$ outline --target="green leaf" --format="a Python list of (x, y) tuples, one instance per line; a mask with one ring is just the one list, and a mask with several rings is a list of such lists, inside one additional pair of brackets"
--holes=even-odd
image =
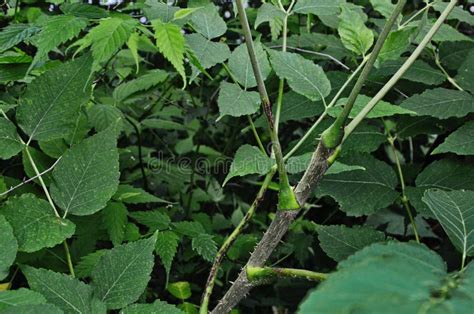
[(92, 58), (85, 56), (68, 62), (55, 67), (47, 71), (28, 85), (26, 91), (20, 99), (20, 104), (17, 109), (17, 119), (19, 124), (23, 131), (33, 139), (40, 140), (50, 140), (63, 137), (74, 129), (76, 119), (79, 114), (79, 108), (89, 100), (92, 83), (90, 79)]
[[(432, 67), (428, 64), (421, 60), (417, 60), (405, 73), (402, 77), (402, 79), (406, 80), (420, 83), (428, 85), (438, 85), (444, 82), (446, 78), (442, 72)], [(393, 60), (387, 61), (380, 66), (381, 67), (373, 72), (370, 77), (389, 77), (396, 73), (402, 65), (407, 58), (400, 58), (397, 60)]]
[(177, 248), (179, 244), (180, 239), (178, 235), (171, 231), (158, 232), (157, 239), (155, 249), (155, 253), (159, 256), (166, 271), (167, 278), (168, 279), (171, 268), (172, 263), (177, 252)]
[(65, 153), (60, 161), (54, 169), (53, 174), (54, 181), (51, 187), (51, 195), (60, 208), (66, 212), (76, 215), (89, 215), (94, 213), (105, 207), (107, 202), (115, 193), (117, 189), (119, 181), (119, 168), (115, 134), (111, 127), (105, 131), (99, 133), (74, 146)]
[(326, 175), (317, 189), (318, 196), (329, 195), (335, 199), (341, 207), (341, 210), (352, 216), (358, 216), (371, 214), (390, 205), (399, 197), (399, 193), (395, 191), (398, 181), (395, 173), (391, 167), (385, 163), (374, 158), (370, 155), (354, 155), (340, 161), (350, 165), (356, 165), (364, 167), (367, 170), (358, 170), (330, 175)]
[[(460, 32), (455, 28), (447, 24), (442, 24), (439, 29), (433, 37), (432, 41), (437, 42), (446, 42), (467, 41), (472, 41), (472, 39)], [(415, 40), (416, 43), (418, 43), (422, 40), (434, 24), (435, 20), (431, 20), (424, 24), (421, 30)], [(418, 26), (419, 22), (417, 21), (412, 24)]]
[(441, 313), (450, 312), (456, 303), (472, 304), (472, 293), (468, 292), (472, 287), (473, 270), (471, 266), (455, 280), (458, 274), (447, 274), (445, 263), (437, 254), (420, 244), (391, 242), (387, 244), (374, 244), (358, 252), (339, 264), (338, 271), (332, 274), (310, 294), (300, 306), (299, 313), (313, 313), (316, 307), (320, 313), (419, 313), (425, 311), (432, 313)]
[(23, 288), (20, 288), (16, 290), (8, 290), (0, 292), (0, 312), (8, 308), (14, 310), (16, 306), (42, 304), (46, 303), (46, 299), (40, 294), (31, 290)]
[(3, 313), (1, 314), (42, 314), (46, 313), (51, 314), (61, 314), (65, 313), (62, 310), (55, 306), (51, 304), (28, 304), (26, 305), (19, 305), (14, 307), (10, 307), (1, 312)]
[(217, 245), (213, 239), (213, 236), (208, 234), (203, 233), (203, 234), (196, 235), (198, 236), (192, 238), (192, 249), (196, 251), (199, 255), (203, 257), (206, 261), (211, 262), (215, 259), (217, 252)]
[(439, 57), (442, 65), (449, 69), (454, 70), (458, 69), (463, 63), (468, 61), (467, 57), (474, 49), (474, 42), (464, 41), (462, 42), (445, 42), (440, 44), (439, 49)]
[(191, 288), (189, 282), (184, 281), (180, 281), (180, 282), (169, 283), (167, 287), (168, 292), (174, 296), (175, 297), (181, 300), (185, 300), (191, 297), (192, 293), (191, 292)]
[[(449, 20), (455, 19), (456, 20), (470, 24), (472, 26), (474, 26), (474, 16), (473, 16), (469, 13), (467, 9), (463, 9), (462, 5), (461, 7), (455, 6), (447, 18)], [(448, 4), (447, 2), (437, 2), (433, 3), (433, 9), (438, 12), (443, 12), (446, 8)]]
[(223, 184), (224, 185), (232, 178), (238, 176), (244, 176), (250, 174), (258, 174), (263, 175), (269, 172), (274, 163), (271, 159), (264, 154), (256, 147), (249, 145), (242, 145), (237, 151), (235, 155), (231, 166), (229, 172), (226, 177)]
[(180, 9), (174, 13), (173, 18), (174, 21), (181, 19), (183, 19), (187, 17), (191, 14), (195, 12), (195, 11), (200, 9), (200, 7), (196, 8), (188, 8)]
[(467, 256), (474, 256), (474, 191), (457, 190), (448, 192), (436, 189), (430, 189), (425, 192), (422, 201), (428, 206), (442, 226), (453, 244), (463, 255), (463, 264)]
[(345, 1), (341, 0), (320, 0), (316, 1), (312, 0), (299, 0), (296, 4), (293, 11), (296, 13), (309, 14), (314, 14), (318, 16), (333, 15), (337, 15), (340, 11), (340, 5)]
[(154, 231), (158, 229), (161, 230), (165, 230), (169, 228), (171, 221), (169, 217), (165, 214), (156, 209), (151, 211), (134, 211), (129, 213), (129, 216), (135, 220), (139, 223), (148, 227)]
[(171, 63), (183, 79), (183, 88), (186, 87), (186, 76), (184, 67), (184, 63), (185, 40), (180, 28), (176, 25), (171, 23), (164, 23), (159, 20), (152, 21), (152, 25), (155, 31), (156, 44), (160, 51), (167, 60), (171, 62)]
[(228, 83), (224, 81), (220, 84), (220, 89), (219, 96), (217, 101), (219, 107), (220, 117), (227, 115), (237, 117), (244, 115), (249, 115), (254, 113), (258, 111), (261, 102), (259, 94), (256, 92), (249, 92), (241, 89), (238, 84)]
[(116, 54), (119, 50), (127, 41), (138, 23), (137, 20), (129, 18), (113, 17), (102, 19), (98, 25), (90, 30), (85, 37), (76, 42), (74, 45), (78, 45), (79, 47), (76, 53), (90, 46), (91, 46), (92, 54), (94, 61), (94, 68), (97, 68), (99, 64), (105, 63)]
[(462, 88), (472, 93), (474, 93), (474, 50), (470, 50), (472, 51), (467, 55), (464, 62), (461, 65), (455, 78), (455, 79)]
[(116, 107), (111, 105), (96, 104), (88, 108), (87, 115), (90, 125), (98, 132), (104, 131), (111, 125), (116, 125), (117, 130), (122, 130), (122, 122), (124, 119), (122, 112)]
[(0, 158), (5, 160), (10, 158), (16, 155), (23, 149), (23, 145), (20, 141), (20, 139), (17, 133), (15, 125), (10, 121), (0, 116)]
[(127, 307), (120, 311), (120, 314), (135, 314), (152, 313), (175, 314), (184, 314), (184, 312), (179, 309), (174, 305), (169, 304), (163, 301), (155, 300), (154, 303), (148, 304), (133, 304)]
[(76, 37), (87, 25), (87, 20), (85, 19), (69, 15), (57, 15), (49, 18), (44, 22), (40, 24), (41, 28), (40, 32), (31, 38), (33, 42), (38, 49), (30, 66), (30, 70), (37, 64), (47, 58), (49, 52), (53, 50), (62, 44)]
[(385, 235), (381, 232), (369, 227), (357, 226), (350, 228), (343, 225), (333, 225), (329, 226), (321, 225), (317, 226), (318, 237), (321, 247), (326, 254), (337, 262), (341, 261), (363, 248), (373, 243), (385, 241)]
[(108, 309), (119, 309), (136, 301), (144, 291), (150, 279), (150, 275), (154, 264), (153, 251), (155, 247), (156, 235), (147, 239), (141, 240), (116, 247), (106, 252), (97, 264), (92, 274), (92, 285), (94, 289), (94, 295), (101, 301), (106, 303)]
[(449, 135), (442, 144), (440, 144), (431, 154), (437, 154), (441, 153), (452, 152), (458, 155), (474, 155), (474, 122), (471, 121), (466, 123), (454, 132)]
[(77, 17), (82, 17), (90, 19), (99, 19), (107, 17), (108, 13), (107, 11), (97, 6), (84, 3), (64, 3), (59, 7), (64, 14), (73, 15)]
[[(10, 267), (14, 262), (17, 254), (18, 246), (17, 240), (14, 236), (13, 229), (4, 216), (0, 215), (0, 247), (2, 248), (0, 252), (0, 280), (4, 279), (8, 276)], [(1, 303), (1, 297), (0, 299), (0, 305)]]
[(134, 204), (155, 203), (169, 203), (169, 202), (147, 192), (140, 188), (137, 188), (130, 185), (120, 184), (117, 191), (113, 197), (114, 200), (120, 201), (127, 204)]
[(38, 143), (41, 149), (45, 154), (52, 158), (59, 158), (68, 149), (68, 145), (66, 143), (63, 139), (54, 139), (56, 140), (46, 141), (41, 141)]
[[(228, 65), (231, 72), (240, 85), (245, 89), (250, 88), (257, 86), (257, 82), (256, 81), (251, 63), (246, 44), (242, 44), (233, 50), (231, 55), (228, 61)], [(260, 42), (255, 42), (254, 46), (258, 64), (259, 64), (263, 79), (267, 78), (271, 71), (271, 68), (269, 63), (265, 52)]]
[(401, 107), (414, 111), (419, 115), (427, 115), (442, 119), (453, 117), (463, 117), (469, 113), (474, 112), (474, 96), (473, 96), (466, 92), (442, 88), (435, 89), (427, 90), (420, 94), (414, 95), (401, 103)]
[(99, 250), (94, 252), (87, 255), (81, 257), (80, 261), (75, 265), (75, 272), (77, 277), (80, 278), (90, 277), (93, 270), (99, 261), (102, 256), (108, 251), (106, 250)]
[(10, 24), (2, 29), (0, 33), (0, 53), (5, 51), (15, 46), (19, 43), (28, 39), (33, 35), (41, 30), (39, 27), (33, 26), (26, 24)]
[(231, 53), (230, 50), (226, 44), (221, 42), (215, 42), (208, 40), (201, 35), (195, 33), (185, 36), (186, 42), (193, 51), (204, 69), (208, 69), (217, 64), (222, 63), (228, 59)]
[(331, 89), (331, 85), (322, 68), (311, 61), (306, 59), (300, 55), (295, 53), (283, 52), (272, 50), (268, 50), (273, 68), (280, 79), (286, 79), (292, 90), (314, 101), (324, 98), (329, 95)]
[(395, 9), (396, 6), (389, 0), (370, 0), (370, 2), (373, 8), (381, 14), (384, 18), (388, 19), (391, 15), (391, 14)]
[(160, 19), (162, 21), (166, 23), (172, 21), (176, 12), (180, 10), (180, 8), (175, 6), (169, 5), (165, 3), (154, 0), (145, 0), (145, 6), (143, 9), (146, 17), (150, 20)]
[(358, 55), (365, 55), (372, 45), (374, 40), (374, 36), (371, 30), (365, 26), (364, 21), (358, 13), (349, 9), (345, 7), (342, 7), (342, 11), (339, 17), (340, 20), (338, 28), (338, 32), (341, 38), (342, 42), (346, 48), (354, 52)]
[[(37, 168), (40, 173), (44, 172), (52, 166), (55, 160), (42, 153), (41, 151), (31, 147), (28, 147), (28, 150), (32, 158), (35, 163)], [(34, 170), (26, 152), (26, 148), (22, 152), (22, 157), (23, 167), (26, 174), (29, 178), (36, 177), (36, 171)], [(47, 173), (41, 176), (46, 185), (50, 185), (52, 180), (51, 173)], [(39, 184), (40, 184), (39, 179), (33, 180)]]
[(277, 40), (283, 28), (283, 20), (286, 16), (284, 12), (279, 8), (275, 5), (268, 3), (263, 3), (259, 8), (257, 12), (257, 17), (255, 21), (254, 27), (256, 30), (260, 24), (267, 22), (269, 23), (272, 37), (272, 40)]
[(225, 22), (219, 14), (217, 8), (214, 4), (211, 3), (198, 10), (192, 14), (191, 22), (193, 27), (196, 31), (204, 36), (209, 39), (213, 39), (222, 35), (227, 31), (227, 26)]
[(140, 76), (136, 79), (123, 83), (116, 87), (113, 93), (114, 100), (121, 102), (138, 92), (147, 90), (165, 81), (168, 77), (168, 73), (162, 70), (158, 69), (154, 69)]
[(13, 228), (13, 232), (18, 242), (18, 250), (25, 252), (34, 252), (44, 248), (54, 247), (73, 235), (75, 230), (75, 225), (67, 219), (63, 219), (55, 216), (50, 204), (46, 201), (38, 198), (31, 194), (22, 194), (21, 196), (10, 198), (0, 209), (0, 214), (4, 215), (6, 219)]
[(114, 202), (109, 202), (106, 207), (102, 211), (103, 224), (106, 229), (110, 239), (114, 246), (120, 245), (124, 240), (126, 227), (128, 222), (128, 217), (127, 219), (128, 212), (126, 207), (122, 203)]
[(426, 217), (433, 217), (432, 213), (422, 200), (422, 196), (427, 189), (435, 188), (449, 191), (463, 189), (470, 190), (474, 190), (474, 178), (472, 174), (474, 170), (474, 166), (470, 163), (457, 161), (448, 159), (442, 159), (429, 164), (423, 171), (419, 173), (415, 181), (416, 187), (408, 186), (406, 188), (406, 193), (410, 202), (420, 214)]
[(54, 272), (50, 270), (33, 268), (33, 267), (26, 266), (21, 268), (23, 273), (26, 276), (28, 283), (31, 289), (42, 294), (46, 298), (48, 302), (58, 307), (66, 313), (91, 313), (92, 288), (84, 283), (68, 275)]
[(324, 106), (322, 101), (314, 102), (303, 96), (295, 92), (291, 91), (284, 94), (280, 116), (280, 123), (293, 120), (297, 121), (306, 118), (314, 117), (320, 115), (324, 110)]
[[(390, 116), (404, 114), (416, 114), (415, 112), (387, 102), (382, 100), (378, 102), (376, 106), (367, 114), (366, 118), (377, 118)], [(358, 95), (349, 116), (350, 118), (354, 118), (358, 114), (359, 114), (371, 99), (372, 98), (364, 95)], [(342, 108), (345, 104), (348, 98), (341, 98), (336, 105), (328, 110), (330, 116), (336, 117), (342, 112)]]
[[(307, 168), (311, 160), (313, 154), (314, 153), (310, 152), (299, 156), (290, 157), (287, 162), (286, 167), (288, 173), (293, 174), (304, 172)], [(325, 174), (335, 174), (347, 171), (360, 170), (365, 170), (365, 168), (360, 166), (352, 165), (347, 165), (337, 161), (335, 161), (326, 172)]]
[[(388, 60), (397, 60), (400, 56), (403, 53), (407, 50), (410, 44), (411, 35), (412, 36), (416, 30), (415, 28), (405, 28), (390, 33), (385, 41), (379, 54), (376, 61), (375, 65), (378, 67), (383, 63)], [(392, 3), (389, 1), (390, 5)]]

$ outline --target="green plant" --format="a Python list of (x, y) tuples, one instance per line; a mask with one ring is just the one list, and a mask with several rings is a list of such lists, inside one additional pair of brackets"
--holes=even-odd
[(303, 313), (376, 312), (470, 312), (473, 306), (474, 202), (473, 133), (474, 85), (473, 17), (467, 11), (469, 4), (457, 5), (457, 1), (406, 1), (284, 0), (217, 2), (201, 0), (166, 3), (156, 0), (110, 1), (93, 4), (76, 1), (14, 1), (6, 1), (0, 22), (0, 170), (0, 312), (103, 313), (115, 311), (122, 313), (225, 313), (237, 308), (254, 312), (268, 311), (270, 305)]

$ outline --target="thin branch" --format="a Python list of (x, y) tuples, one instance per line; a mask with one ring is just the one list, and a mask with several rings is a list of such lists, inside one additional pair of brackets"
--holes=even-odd
[[(311, 54), (324, 57), (329, 59), (333, 61), (342, 67), (346, 70), (350, 71), (350, 68), (342, 62), (336, 58), (328, 54), (314, 51), (309, 50), (296, 47), (288, 46), (287, 45), (287, 49), (289, 49), (300, 52)], [(276, 45), (274, 46), (269, 47), (271, 48), (280, 48), (283, 46), (281, 45)]]
[(300, 278), (312, 281), (322, 281), (328, 278), (328, 274), (310, 271), (309, 270), (289, 268), (258, 267), (247, 267), (246, 270), (248, 279), (254, 284), (263, 284), (272, 282), (276, 279), (281, 278)]

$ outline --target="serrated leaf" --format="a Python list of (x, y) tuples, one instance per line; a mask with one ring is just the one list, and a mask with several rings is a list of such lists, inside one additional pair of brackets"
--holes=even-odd
[[(257, 12), (257, 17), (255, 21), (254, 28), (257, 29), (259, 25), (263, 23), (268, 22), (272, 30), (272, 39), (276, 40), (281, 30), (283, 24), (283, 20), (286, 15), (281, 9), (274, 5), (269, 3), (263, 3), (259, 8)], [(298, 5), (299, 1), (297, 4)]]
[(117, 189), (119, 181), (119, 175), (118, 154), (116, 146), (116, 140), (114, 131), (110, 128), (105, 131), (99, 133), (74, 146), (65, 153), (62, 158), (53, 171), (54, 182), (51, 186), (51, 196), (61, 209), (68, 213), (76, 215), (90, 215), (105, 207), (107, 202), (115, 193)]
[(69, 220), (56, 217), (50, 205), (47, 201), (38, 198), (31, 194), (22, 194), (21, 196), (11, 198), (0, 208), (0, 212), (12, 226), (14, 235), (18, 242), (18, 250), (25, 252), (34, 252), (47, 247), (53, 247), (73, 235), (75, 230), (75, 225)]
[[(440, 71), (432, 67), (424, 61), (420, 60), (416, 60), (413, 64), (405, 73), (402, 77), (402, 79), (406, 80), (420, 83), (428, 85), (438, 85), (444, 82), (446, 79), (445, 75)], [(401, 66), (405, 62), (406, 58), (400, 58), (397, 60), (393, 60), (387, 61), (381, 65), (379, 69), (375, 70), (371, 75), (378, 77), (387, 77), (391, 76), (396, 73)]]
[(168, 279), (171, 268), (172, 263), (177, 252), (177, 248), (180, 240), (179, 236), (175, 233), (171, 231), (158, 232), (157, 239), (155, 249), (156, 254), (159, 256), (166, 271), (167, 277)]
[(473, 96), (466, 92), (442, 88), (437, 88), (435, 89), (427, 90), (420, 94), (415, 95), (402, 102), (400, 106), (413, 111), (420, 115), (427, 115), (442, 119), (453, 117), (462, 117), (474, 111), (474, 96)]
[(254, 113), (258, 111), (261, 102), (259, 94), (256, 92), (249, 92), (241, 89), (238, 84), (228, 83), (224, 81), (220, 84), (220, 89), (219, 96), (217, 101), (219, 107), (220, 117), (227, 115), (237, 117), (244, 115), (249, 115)]
[(175, 306), (159, 300), (153, 301), (155, 303), (145, 304), (133, 304), (127, 307), (120, 311), (121, 314), (137, 314), (150, 313), (173, 314), (184, 314), (184, 312)]
[(358, 216), (371, 214), (390, 205), (399, 197), (399, 193), (395, 189), (398, 183), (396, 175), (392, 168), (384, 162), (380, 161), (369, 155), (354, 155), (342, 160), (345, 164), (362, 166), (366, 170), (358, 170), (325, 176), (317, 189), (318, 196), (329, 195), (337, 201), (343, 211), (352, 216)]
[(229, 172), (226, 177), (223, 184), (224, 185), (232, 178), (238, 176), (243, 176), (256, 173), (262, 175), (269, 172), (274, 163), (271, 159), (264, 154), (256, 147), (249, 145), (242, 145), (237, 151), (235, 155), (231, 166)]
[[(415, 28), (408, 28), (406, 29), (401, 29), (390, 33), (385, 41), (377, 58), (375, 65), (378, 67), (383, 63), (388, 60), (397, 60), (400, 56), (400, 55), (406, 51), (410, 44), (410, 39), (416, 30)], [(390, 0), (387, 2), (391, 4)]]
[(152, 21), (152, 25), (155, 31), (156, 44), (160, 51), (167, 60), (171, 62), (171, 63), (182, 78), (184, 84), (183, 88), (186, 87), (186, 77), (184, 65), (185, 40), (180, 28), (176, 25), (171, 23), (164, 23), (159, 20)]
[(55, 306), (51, 304), (27, 304), (23, 305), (19, 305), (14, 307), (10, 307), (2, 311), (2, 314), (42, 314), (46, 313), (51, 314), (61, 314), (65, 313), (62, 310)]
[(208, 40), (199, 34), (191, 34), (186, 36), (186, 42), (193, 51), (204, 69), (207, 69), (217, 64), (222, 63), (228, 59), (231, 53), (230, 50), (226, 44), (221, 42), (215, 42)]
[(179, 281), (181, 282), (177, 282), (169, 283), (167, 287), (168, 292), (174, 296), (175, 297), (181, 300), (185, 300), (192, 296), (191, 289), (189, 282), (183, 281)]
[(75, 266), (75, 272), (77, 277), (80, 278), (90, 277), (90, 275), (102, 256), (108, 251), (106, 250), (99, 250), (84, 256), (82, 256), (80, 260)]
[(148, 20), (160, 19), (162, 21), (166, 23), (172, 21), (176, 12), (180, 10), (180, 8), (175, 6), (169, 5), (165, 3), (154, 0), (146, 0), (143, 10)]
[(78, 17), (82, 17), (90, 19), (98, 19), (107, 17), (108, 13), (107, 11), (97, 6), (83, 3), (63, 3), (60, 7), (61, 11), (65, 14), (72, 15)]
[(318, 16), (333, 15), (337, 15), (340, 11), (340, 5), (345, 2), (342, 0), (320, 0), (316, 1), (312, 0), (298, 0), (294, 8), (294, 12), (298, 13), (307, 14), (314, 14)]
[[(247, 44), (242, 44), (233, 50), (231, 55), (228, 61), (228, 65), (231, 72), (240, 85), (245, 89), (250, 88), (257, 86), (257, 84), (246, 45)], [(262, 75), (263, 79), (267, 78), (271, 71), (271, 68), (269, 63), (265, 52), (260, 42), (255, 42), (254, 45), (256, 55)]]
[(19, 43), (28, 39), (36, 33), (40, 31), (40, 27), (33, 26), (26, 24), (10, 24), (2, 29), (0, 33), (0, 53), (5, 51), (15, 46)]
[[(468, 41), (472, 41), (472, 39), (460, 32), (455, 28), (446, 23), (442, 24), (438, 31), (435, 34), (432, 39), (432, 41), (437, 42), (445, 42)], [(434, 24), (436, 20), (428, 20), (422, 27), (415, 40), (416, 43), (419, 43), (425, 36)], [(419, 26), (418, 20), (412, 24)]]
[[(390, 116), (404, 114), (416, 114), (415, 112), (392, 104), (382, 100), (378, 102), (376, 106), (367, 114), (366, 118), (377, 118)], [(350, 118), (354, 118), (368, 103), (372, 98), (364, 95), (358, 95), (349, 116)], [(342, 112), (342, 108), (347, 101), (347, 98), (341, 98), (336, 104), (336, 105), (328, 110), (329, 116), (336, 117)]]
[(365, 55), (372, 45), (374, 40), (374, 36), (371, 30), (365, 26), (364, 21), (358, 13), (354, 11), (350, 10), (344, 6), (340, 15), (339, 16), (340, 21), (338, 27), (338, 32), (345, 47), (359, 55)]
[(168, 77), (168, 73), (162, 70), (158, 69), (154, 69), (144, 74), (133, 80), (123, 83), (116, 87), (113, 93), (113, 97), (119, 102), (123, 101), (130, 96), (138, 92), (147, 90), (165, 81)]
[[(4, 216), (0, 215), (0, 247), (2, 248), (0, 252), (0, 280), (4, 279), (8, 276), (10, 267), (14, 262), (16, 257), (18, 248), (18, 244), (13, 232), (13, 228), (5, 218)], [(0, 298), (0, 305), (1, 303), (1, 296)]]
[(46, 298), (48, 302), (57, 306), (66, 313), (91, 313), (92, 288), (84, 283), (65, 274), (58, 273), (44, 269), (39, 269), (27, 266), (21, 268), (23, 273), (26, 277), (30, 288), (40, 293)]
[(474, 93), (474, 49), (470, 51), (470, 52), (466, 57), (464, 61), (461, 65), (455, 78), (456, 82), (464, 89), (472, 93)]
[(448, 192), (436, 189), (430, 189), (425, 192), (422, 199), (424, 203), (428, 206), (442, 226), (452, 243), (463, 255), (463, 266), (466, 256), (474, 256), (474, 191), (457, 190)]
[(436, 147), (432, 154), (436, 154), (450, 152), (454, 153), (458, 155), (474, 155), (474, 122), (468, 122), (462, 126), (448, 136), (443, 143)]
[(144, 291), (150, 279), (150, 275), (154, 264), (153, 251), (155, 247), (156, 235), (149, 238), (122, 245), (108, 251), (103, 255), (92, 273), (92, 285), (94, 289), (94, 295), (101, 301), (106, 303), (108, 309), (120, 309), (136, 301)]
[(76, 37), (87, 25), (87, 20), (85, 19), (69, 15), (57, 15), (49, 18), (41, 24), (41, 31), (37, 34), (30, 38), (38, 49), (30, 66), (30, 70), (38, 63), (42, 61), (47, 57), (48, 53), (67, 41)]
[(317, 227), (318, 237), (321, 247), (326, 254), (337, 262), (341, 261), (363, 248), (373, 243), (385, 241), (385, 235), (381, 232), (369, 227), (357, 226), (350, 228), (343, 225), (318, 225)]
[(447, 159), (441, 159), (430, 164), (419, 173), (415, 181), (416, 187), (408, 186), (406, 188), (406, 193), (410, 202), (421, 215), (425, 217), (433, 217), (432, 213), (426, 205), (422, 201), (422, 197), (425, 191), (432, 188), (442, 189), (447, 191), (464, 189), (469, 190), (474, 190), (474, 176), (471, 174), (474, 173), (474, 167), (471, 163), (458, 161)]
[(227, 26), (224, 20), (219, 16), (217, 8), (214, 4), (210, 3), (192, 14), (191, 21), (193, 27), (196, 31), (204, 36), (209, 39), (213, 39), (222, 35), (227, 31)]
[(474, 42), (464, 41), (462, 42), (445, 42), (440, 44), (439, 49), (439, 58), (442, 65), (449, 69), (454, 70), (459, 68), (463, 62), (467, 61), (467, 57), (470, 52), (474, 50)]
[(331, 84), (321, 67), (306, 59), (300, 55), (295, 53), (283, 52), (272, 50), (268, 50), (272, 66), (276, 73), (280, 79), (286, 79), (292, 90), (314, 101), (322, 99), (329, 95), (331, 88)]
[(91, 126), (98, 132), (104, 131), (105, 130), (113, 124), (117, 130), (117, 131), (122, 129), (122, 122), (124, 119), (122, 112), (116, 107), (111, 105), (96, 104), (88, 108), (87, 113), (88, 119)]
[(213, 261), (217, 253), (217, 245), (213, 239), (213, 236), (208, 234), (202, 233), (204, 234), (200, 234), (197, 236), (192, 238), (192, 249), (196, 251), (199, 255), (203, 257), (206, 261), (211, 262)]
[(15, 307), (23, 305), (29, 305), (42, 304), (46, 303), (46, 299), (40, 294), (31, 290), (24, 288), (20, 288), (16, 290), (8, 290), (0, 292), (0, 312), (8, 308), (15, 309)]
[(55, 67), (47, 71), (28, 85), (25, 93), (20, 99), (20, 104), (17, 109), (17, 119), (19, 124), (23, 131), (33, 139), (40, 140), (50, 140), (63, 137), (74, 129), (76, 119), (79, 114), (79, 108), (89, 100), (92, 83), (90, 79), (92, 59), (88, 55), (68, 62)]
[(15, 125), (10, 121), (0, 116), (0, 159), (9, 159), (18, 154), (22, 150), (23, 146), (17, 133)]
[(140, 188), (137, 188), (130, 185), (120, 184), (113, 198), (115, 200), (120, 201), (127, 204), (134, 204), (155, 203), (169, 203), (169, 202), (147, 192)]
[(63, 139), (54, 139), (56, 140), (46, 141), (41, 141), (38, 143), (41, 149), (45, 154), (52, 158), (58, 158), (68, 149), (68, 145), (66, 143)]
[(122, 203), (114, 202), (109, 202), (105, 208), (101, 211), (103, 219), (103, 224), (108, 234), (110, 239), (114, 246), (120, 245), (124, 240), (125, 236), (125, 232), (128, 221), (127, 217), (128, 213), (127, 208)]
[(139, 223), (148, 227), (153, 231), (157, 229), (161, 230), (165, 230), (169, 228), (171, 221), (169, 217), (165, 214), (156, 209), (151, 211), (134, 211), (129, 213), (129, 216), (135, 220)]
[[(467, 9), (463, 9), (463, 7), (461, 6), (455, 6), (450, 13), (447, 18), (449, 20), (455, 19), (461, 22), (464, 22), (469, 24), (474, 27), (474, 16), (473, 16), (469, 13)], [(437, 2), (433, 3), (433, 9), (438, 12), (443, 12), (446, 8), (448, 4), (447, 2)]]

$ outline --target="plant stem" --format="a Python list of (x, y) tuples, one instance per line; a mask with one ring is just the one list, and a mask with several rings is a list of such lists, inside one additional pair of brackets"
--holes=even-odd
[(348, 117), (359, 94), (376, 60), (382, 48), (384, 43), (404, 6), (407, 0), (399, 0), (395, 8), (384, 26), (366, 63), (352, 90), (342, 111), (331, 126), (323, 132), (321, 139), (326, 147), (331, 148), (337, 147), (341, 142), (344, 136), (344, 128), (348, 119)]
[(250, 116), (251, 115), (247, 115), (248, 120), (251, 127), (251, 129), (253, 133), (258, 145), (263, 154), (267, 155), (267, 152), (266, 152), (259, 135), (256, 129), (252, 119)]
[(417, 229), (415, 221), (410, 207), (408, 198), (405, 191), (405, 184), (404, 177), (397, 151), (394, 143), (395, 139), (390, 134), (388, 137), (388, 141), (391, 147), (394, 157), (398, 172), (402, 195), (401, 201), (405, 208), (411, 224), (416, 241), (420, 244), (420, 238)]
[(444, 22), (449, 14), (457, 3), (457, 0), (451, 0), (445, 9), (431, 28), (417, 47), (400, 68), (381, 89), (358, 114), (345, 128), (343, 142), (347, 139), (347, 138), (375, 106), (388, 92), (398, 81), (405, 73), (415, 61), (424, 49), (430, 42), (432, 38), (436, 33)]
[[(277, 103), (277, 105), (275, 117), (275, 133), (278, 135), (280, 117), (282, 105), (284, 88), (284, 79), (280, 79), (279, 84)], [(288, 14), (285, 10), (285, 17), (283, 21), (282, 42), (282, 52), (286, 52), (287, 48), (287, 30)]]
[(74, 269), (70, 252), (69, 247), (66, 240), (64, 240), (63, 243), (66, 254), (67, 262), (69, 270), (71, 277), (75, 278), (75, 273)]
[(299, 208), (299, 205), (289, 184), (288, 176), (286, 171), (281, 147), (275, 127), (271, 105), (257, 58), (254, 46), (250, 28), (244, 6), (242, 0), (236, 0), (237, 7), (241, 24), (244, 34), (249, 55), (261, 100), (263, 108), (267, 121), (269, 131), (272, 142), (272, 147), (276, 162), (279, 176), (280, 189), (279, 196), (279, 210), (290, 210)]
[(200, 310), (200, 314), (208, 314), (208, 309), (209, 301), (212, 294), (213, 289), (220, 265), (225, 255), (230, 247), (234, 242), (240, 234), (252, 217), (261, 201), (262, 201), (264, 195), (276, 171), (275, 166), (266, 176), (259, 190), (255, 199), (247, 212), (236, 228), (233, 231), (226, 239), (222, 246), (220, 248), (215, 258), (209, 275), (207, 281), (205, 291), (203, 295)]
[(301, 278), (306, 279), (312, 281), (322, 281), (326, 279), (328, 275), (324, 273), (315, 272), (307, 270), (302, 269), (286, 268), (258, 267), (247, 267), (246, 270), (249, 281), (258, 283), (272, 281), (275, 279), (283, 277), (296, 278)]
[(461, 91), (464, 91), (464, 89), (460, 87), (457, 83), (454, 78), (452, 78), (444, 68), (441, 63), (439, 57), (438, 53), (434, 52), (435, 62), (438, 67), (443, 73), (448, 81), (456, 88)]

